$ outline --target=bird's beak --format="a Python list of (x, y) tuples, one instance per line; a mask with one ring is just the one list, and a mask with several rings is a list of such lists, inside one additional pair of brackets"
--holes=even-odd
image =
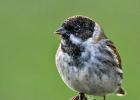
[(62, 27), (61, 27), (54, 32), (55, 34), (62, 35), (66, 33), (65, 29)]

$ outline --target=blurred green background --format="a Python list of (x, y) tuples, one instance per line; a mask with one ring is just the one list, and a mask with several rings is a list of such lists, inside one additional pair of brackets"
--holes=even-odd
[[(65, 18), (74, 15), (83, 15), (88, 16), (96, 20), (103, 28), (108, 37), (114, 41), (116, 45), (119, 49), (122, 59), (123, 63), (123, 68), (125, 73), (125, 77), (123, 85), (127, 91), (127, 96), (123, 97), (117, 97), (114, 95), (109, 96), (107, 100), (140, 100), (140, 86), (140, 63), (139, 59), (140, 55), (140, 24), (140, 0), (0, 0), (0, 100), (69, 100), (73, 96), (77, 94), (70, 90), (62, 81), (56, 69), (55, 62), (55, 53), (60, 41), (57, 35), (52, 34), (61, 24)], [(98, 100), (102, 100), (102, 98), (97, 98)]]

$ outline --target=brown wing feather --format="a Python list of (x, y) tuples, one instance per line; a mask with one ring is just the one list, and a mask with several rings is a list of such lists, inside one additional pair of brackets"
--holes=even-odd
[(109, 48), (113, 54), (116, 62), (117, 63), (119, 68), (122, 69), (121, 63), (121, 59), (119, 54), (118, 51), (114, 45), (112, 41), (109, 40), (109, 42), (108, 40), (106, 46), (107, 44), (107, 48)]

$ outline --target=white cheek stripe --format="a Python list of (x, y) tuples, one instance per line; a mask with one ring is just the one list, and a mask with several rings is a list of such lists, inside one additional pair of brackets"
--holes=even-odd
[(78, 44), (82, 43), (82, 40), (80, 38), (76, 37), (72, 34), (70, 36), (70, 40), (71, 40), (73, 44)]
[(94, 32), (93, 33), (93, 37), (96, 36), (101, 33), (101, 29), (99, 25), (96, 23), (95, 22)]

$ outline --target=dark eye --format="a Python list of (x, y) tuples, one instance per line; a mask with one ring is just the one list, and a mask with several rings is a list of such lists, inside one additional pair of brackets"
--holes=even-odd
[(74, 29), (75, 32), (79, 32), (80, 30), (80, 26), (76, 26)]

